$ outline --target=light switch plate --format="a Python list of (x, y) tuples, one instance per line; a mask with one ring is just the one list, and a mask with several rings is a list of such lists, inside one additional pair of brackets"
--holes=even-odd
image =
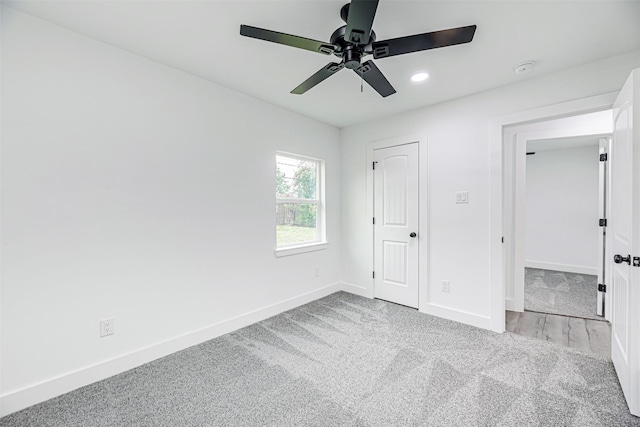
[(456, 204), (467, 203), (469, 199), (467, 191), (464, 191), (460, 192), (456, 192)]

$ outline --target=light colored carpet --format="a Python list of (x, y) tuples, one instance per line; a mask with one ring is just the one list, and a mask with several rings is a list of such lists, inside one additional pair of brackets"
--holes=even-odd
[(525, 295), (524, 306), (526, 310), (600, 320), (604, 319), (596, 314), (597, 304), (597, 276), (530, 268), (525, 268)]
[(405, 307), (340, 292), (272, 318), (51, 400), (2, 419), (2, 426), (334, 426), (639, 426), (640, 420), (629, 414), (611, 362), (607, 358), (508, 333), (498, 334), (430, 316)]

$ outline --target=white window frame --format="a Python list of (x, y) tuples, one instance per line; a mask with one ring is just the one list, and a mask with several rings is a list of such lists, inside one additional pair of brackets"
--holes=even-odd
[[(287, 152), (277, 151), (276, 156), (286, 157), (291, 159), (316, 163), (317, 164), (316, 177), (316, 199), (288, 198), (278, 198), (276, 192), (274, 191), (276, 206), (279, 204), (316, 204), (316, 220), (317, 240), (304, 242), (287, 244), (278, 246), (277, 235), (275, 235), (275, 256), (280, 257), (327, 249), (326, 232), (326, 219), (324, 182), (325, 184), (325, 164), (324, 160)], [(277, 226), (273, 229), (277, 234)]]

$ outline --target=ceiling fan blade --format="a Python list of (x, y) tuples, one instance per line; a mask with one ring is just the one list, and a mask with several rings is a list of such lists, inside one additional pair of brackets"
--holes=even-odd
[(358, 68), (353, 70), (361, 77), (384, 98), (397, 92), (391, 85), (382, 73), (373, 62), (370, 60), (364, 63)]
[(281, 44), (311, 51), (317, 52), (328, 55), (334, 53), (334, 51), (340, 50), (339, 47), (332, 44), (297, 36), (259, 28), (246, 25), (240, 25), (240, 35), (254, 38)]
[(420, 51), (471, 42), (474, 36), (476, 29), (476, 25), (462, 27), (409, 36), (374, 42), (372, 45), (373, 49), (373, 55), (375, 59), (405, 54)]
[(290, 92), (293, 94), (302, 94), (312, 88), (337, 72), (344, 68), (344, 63), (339, 63), (331, 62), (310, 77), (302, 83), (297, 87)]
[(352, 0), (349, 6), (347, 22), (345, 33), (345, 40), (352, 42), (352, 43), (364, 45), (368, 44), (373, 23), (378, 4), (378, 0)]

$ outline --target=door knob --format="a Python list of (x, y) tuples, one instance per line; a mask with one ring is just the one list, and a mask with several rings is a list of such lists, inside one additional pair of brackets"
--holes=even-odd
[(411, 232), (410, 235), (411, 238), (414, 238), (418, 235), (414, 232)]
[(614, 262), (618, 264), (625, 262), (630, 265), (631, 261), (631, 259), (630, 255), (627, 255), (627, 257), (624, 257), (618, 254), (617, 253), (614, 257)]

